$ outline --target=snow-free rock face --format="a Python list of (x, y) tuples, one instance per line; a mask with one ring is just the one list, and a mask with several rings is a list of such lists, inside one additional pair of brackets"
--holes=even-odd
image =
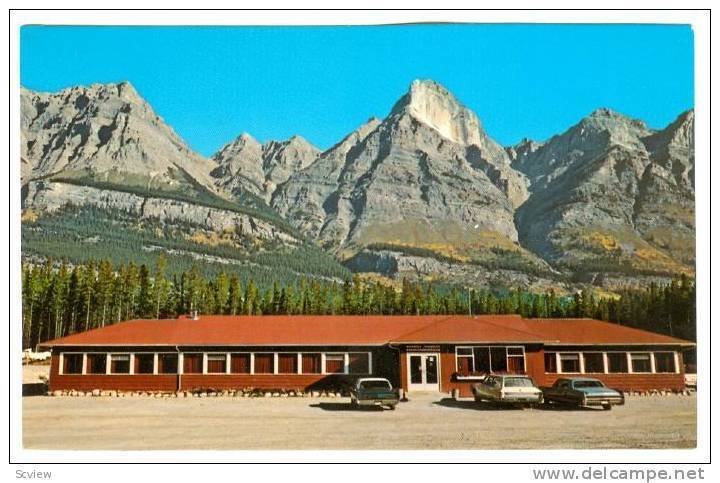
[(313, 146), (300, 136), (294, 136), (285, 141), (270, 141), (262, 145), (247, 133), (243, 134), (230, 143), (222, 147), (212, 158), (219, 166), (211, 173), (215, 180), (216, 184), (226, 190), (235, 194), (240, 194), (244, 191), (248, 191), (264, 199), (266, 202), (270, 200), (278, 186), (288, 180), (290, 176), (311, 164), (320, 155), (320, 150)]
[(193, 152), (138, 94), (131, 84), (123, 82), (116, 84), (95, 84), (88, 87), (72, 87), (56, 93), (42, 93), (21, 89), (23, 183), (33, 179), (60, 178), (88, 183), (97, 183), (188, 194), (203, 190), (214, 192), (215, 188), (209, 173), (214, 166), (212, 162)]
[(264, 192), (265, 175), (262, 168), (263, 164), (263, 146), (249, 134), (243, 133), (234, 140), (221, 148), (212, 158), (218, 165), (211, 173), (217, 185), (234, 194), (246, 190), (261, 197)]
[(91, 217), (125, 213), (132, 222), (135, 217), (159, 236), (182, 236), (185, 243), (202, 243), (198, 255), (221, 243), (241, 250), (282, 250), (301, 245), (300, 233), (346, 263), (352, 270), (379, 272), (391, 277), (408, 277), (480, 285), (570, 289), (570, 283), (588, 282), (607, 287), (632, 286), (695, 270), (694, 112), (685, 112), (666, 128), (655, 132), (642, 122), (607, 109), (598, 109), (561, 134), (541, 143), (526, 139), (513, 147), (503, 148), (487, 134), (477, 116), (444, 87), (433, 81), (415, 81), (383, 120), (372, 118), (323, 153), (300, 136), (261, 144), (248, 134), (241, 134), (209, 159), (192, 152), (128, 83), (74, 87), (52, 94), (21, 90), (21, 170), (25, 230), (53, 230), (52, 225), (29, 226), (40, 217), (61, 217), (73, 229), (72, 209)]
[(293, 175), (277, 189), (272, 198), (271, 204), (282, 215), (292, 223), (302, 232), (313, 238), (318, 236), (328, 215), (325, 208), (327, 202), (339, 187), (339, 178), (346, 164), (349, 153), (356, 151), (363, 140), (379, 126), (380, 122), (377, 118), (371, 118), (364, 124), (348, 135), (340, 142), (320, 155), (316, 161)]
[(393, 108), (392, 115), (403, 111), (436, 131), (445, 138), (459, 145), (481, 144), (481, 125), (479, 119), (471, 110), (460, 104), (458, 100), (446, 89), (436, 82), (427, 80), (415, 80), (411, 85), (408, 93), (403, 96)]
[(313, 164), (289, 178), (272, 199), (272, 206), (299, 228), (342, 257), (351, 256), (360, 249), (381, 245), (403, 246), (407, 249), (424, 249), (464, 259), (471, 259), (475, 251), (486, 249), (519, 249), (513, 219), (514, 207), (527, 197), (525, 177), (511, 168), (508, 154), (484, 133), (476, 116), (443, 87), (433, 81), (415, 81), (383, 121), (373, 119), (320, 156)]
[(531, 146), (526, 144), (515, 149), (514, 166), (524, 171), (530, 180), (531, 196), (517, 212), (516, 218), (521, 244), (548, 260), (577, 271), (642, 271), (691, 272), (694, 268), (694, 186), (692, 181), (694, 170), (692, 113), (686, 113), (664, 130), (657, 132), (648, 129), (644, 123), (606, 109), (599, 109), (564, 133), (540, 145)]

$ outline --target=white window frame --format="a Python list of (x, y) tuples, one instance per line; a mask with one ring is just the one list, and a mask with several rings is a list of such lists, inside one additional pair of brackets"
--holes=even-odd
[(153, 371), (148, 374), (144, 374), (136, 373), (139, 375), (157, 375), (157, 370), (158, 364), (157, 359), (157, 353), (143, 352), (134, 352), (129, 355), (131, 356), (130, 361), (130, 374), (135, 376), (135, 362), (138, 355), (149, 355), (153, 357)]
[(368, 351), (350, 351), (346, 353), (346, 374), (351, 374), (349, 368), (349, 354), (367, 354), (368, 358), (368, 373), (362, 373), (352, 374), (357, 376), (364, 375), (372, 375), (372, 352)]
[[(228, 374), (228, 367), (229, 353), (210, 352), (208, 353), (204, 353), (203, 362), (203, 374), (215, 375)], [(221, 372), (209, 372), (208, 367), (208, 363), (211, 357), (216, 358), (220, 358), (224, 359), (225, 363), (225, 371)]]
[[(325, 374), (324, 370), (325, 370), (324, 364), (325, 362), (325, 354), (321, 352), (299, 352), (298, 367), (298, 374), (311, 375), (320, 375)], [(303, 372), (302, 367), (302, 359), (304, 355), (319, 355), (321, 360), (320, 367), (320, 372), (316, 373), (311, 372), (307, 373)]]
[[(473, 364), (473, 372), (477, 372), (477, 366), (475, 362), (475, 348), (483, 348), (488, 350), (488, 358), (490, 366), (490, 374), (494, 373), (493, 369), (492, 356), (490, 349), (500, 347), (505, 348), (506, 366), (507, 368), (507, 359), (510, 357), (521, 357), (518, 355), (510, 355), (507, 350), (511, 348), (522, 350), (523, 366), (527, 372), (527, 363), (525, 346), (519, 345), (459, 345), (455, 347), (455, 372), (459, 372), (458, 357), (472, 358)], [(471, 349), (471, 355), (458, 355), (458, 349)]]
[[(600, 354), (602, 358), (603, 368), (602, 374), (607, 374), (607, 359), (606, 352), (602, 351), (585, 351), (581, 353), (581, 373), (585, 374), (589, 373), (586, 367), (585, 358), (585, 354)], [(598, 372), (592, 372), (592, 375)]]
[[(175, 375), (184, 373), (183, 369), (184, 363), (183, 353), (173, 352), (155, 352), (154, 355), (154, 362), (153, 375)], [(161, 355), (167, 355), (177, 355), (177, 369), (176, 373), (159, 373), (159, 359)]]
[[(347, 360), (348, 358), (347, 353), (337, 352), (326, 352), (323, 361), (324, 365), (323, 366), (323, 374), (347, 374)], [(344, 367), (344, 371), (341, 373), (337, 373), (335, 372), (331, 373), (327, 372), (325, 365), (328, 359), (328, 355), (334, 358), (342, 358), (343, 363)], [(333, 360), (338, 360), (336, 359), (330, 359)]]
[[(618, 350), (612, 351), (605, 351), (606, 371), (607, 374), (628, 374), (632, 373), (632, 369), (629, 357), (629, 352), (625, 351), (616, 351)], [(610, 372), (609, 354), (626, 354), (626, 362), (627, 372)]]
[[(276, 374), (287, 375), (300, 374), (301, 366), (300, 368), (301, 361), (301, 357), (300, 359), (302, 353), (293, 351), (283, 351), (275, 353), (275, 364)], [(283, 373), (278, 372), (279, 370), (279, 354), (296, 354), (296, 363), (298, 366), (295, 372)]]
[(61, 352), (59, 355), (59, 362), (58, 375), (66, 375), (64, 371), (64, 362), (66, 354), (73, 355), (78, 355), (82, 357), (81, 370), (79, 374), (66, 374), (69, 375), (83, 375), (85, 372), (85, 353), (75, 352)]
[[(133, 370), (132, 365), (132, 353), (126, 352), (112, 352), (108, 354), (107, 365), (106, 370), (107, 368), (107, 374), (116, 375), (131, 375)], [(129, 368), (127, 373), (116, 373), (112, 372), (112, 360), (113, 356), (125, 356), (127, 355), (128, 357)]]
[(265, 373), (257, 373), (260, 375), (276, 375), (278, 370), (277, 357), (277, 353), (268, 351), (263, 352), (252, 352), (251, 361), (251, 366), (252, 374), (256, 374), (255, 369), (255, 356), (261, 354), (271, 354), (273, 357), (273, 362), (274, 366), (273, 368), (273, 372)]
[[(557, 366), (558, 374), (583, 374), (583, 368), (581, 352), (567, 351), (563, 352), (557, 352), (556, 355), (558, 365)], [(579, 372), (565, 372), (562, 367), (562, 356), (568, 356), (573, 355), (577, 356)]]
[[(652, 352), (652, 360), (651, 358), (652, 363), (653, 373), (662, 374), (679, 374), (679, 359), (677, 351), (672, 351), (668, 350), (666, 351), (660, 350)], [(656, 357), (657, 354), (672, 354), (673, 356), (674, 371), (670, 372), (657, 372), (657, 368)]]
[[(644, 351), (637, 351), (635, 352), (627, 352), (628, 356), (629, 368), (630, 373), (635, 374), (655, 374), (654, 367), (654, 358), (652, 352)], [(647, 356), (650, 363), (650, 371), (643, 371), (639, 372), (635, 371), (632, 365), (633, 355), (638, 355)]]
[[(106, 375), (110, 375), (110, 353), (105, 352), (93, 351), (83, 353), (83, 375), (99, 376)], [(105, 373), (91, 373), (87, 372), (87, 363), (90, 355), (105, 355), (106, 363)]]

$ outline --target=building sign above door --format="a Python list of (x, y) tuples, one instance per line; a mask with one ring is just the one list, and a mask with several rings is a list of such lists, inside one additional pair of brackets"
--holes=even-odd
[(405, 349), (409, 352), (438, 352), (441, 350), (440, 345), (408, 345)]

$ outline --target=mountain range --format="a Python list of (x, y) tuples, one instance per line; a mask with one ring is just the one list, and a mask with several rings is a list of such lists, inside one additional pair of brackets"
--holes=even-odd
[(208, 158), (193, 152), (128, 82), (70, 88), (53, 94), (21, 89), (23, 256), (30, 259), (67, 258), (74, 262), (107, 255), (118, 261), (149, 259), (158, 250), (166, 251), (182, 265), (199, 263), (211, 270), (229, 266), (267, 280), (303, 276), (342, 279), (354, 272), (398, 280), (405, 278), (473, 286), (571, 290), (586, 283), (609, 289), (694, 273), (695, 255), (693, 110), (685, 112), (663, 130), (650, 129), (644, 122), (604, 108), (594, 111), (569, 129), (543, 142), (528, 140), (505, 148), (487, 134), (479, 118), (444, 87), (432, 80), (415, 80), (383, 119), (372, 118), (325, 151), (318, 149), (301, 136), (261, 143), (244, 132)]

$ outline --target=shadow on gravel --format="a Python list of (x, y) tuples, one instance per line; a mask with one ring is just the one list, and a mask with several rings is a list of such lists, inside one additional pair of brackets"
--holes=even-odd
[(523, 408), (515, 406), (500, 405), (488, 402), (479, 402), (472, 400), (457, 400), (450, 398), (445, 398), (435, 402), (433, 404), (445, 407), (473, 410), (495, 411), (500, 410), (518, 410)]
[(538, 407), (540, 409), (546, 411), (581, 412), (579, 411), (602, 411), (602, 408), (595, 408), (579, 406), (563, 404), (558, 404), (554, 403), (552, 404), (544, 404)]
[(22, 397), (33, 396), (41, 396), (47, 394), (47, 384), (40, 382), (42, 383), (24, 383), (22, 387)]
[(310, 407), (314, 408), (318, 408), (327, 411), (381, 411), (385, 409), (377, 406), (354, 406), (348, 402), (349, 403), (341, 402), (322, 402), (320, 403), (310, 404)]
[(486, 411), (519, 410), (564, 411), (595, 411), (595, 409), (591, 408), (555, 404), (551, 405), (528, 406), (507, 404), (499, 404), (485, 401), (479, 402), (472, 400), (457, 400), (450, 398), (445, 398), (435, 402), (433, 404), (446, 407), (462, 409)]

